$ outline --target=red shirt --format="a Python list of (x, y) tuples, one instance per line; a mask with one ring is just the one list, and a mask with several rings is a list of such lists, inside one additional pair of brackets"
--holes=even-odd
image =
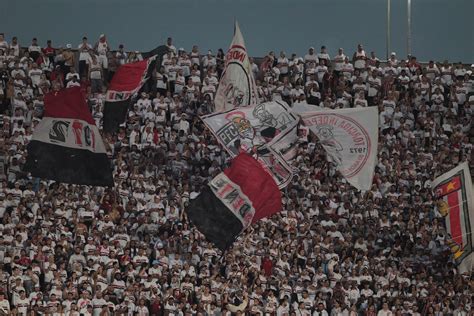
[(262, 267), (265, 272), (265, 275), (268, 277), (272, 275), (272, 272), (273, 264), (271, 260), (267, 258), (264, 258), (262, 262)]
[(153, 302), (150, 307), (150, 315), (161, 315), (162, 313), (162, 308), (161, 303)]
[(47, 56), (49, 57), (50, 56), (54, 56), (55, 54), (55, 49), (51, 47), (47, 47), (43, 49), (43, 53)]
[(31, 260), (27, 257), (25, 257), (25, 256), (21, 258), (18, 262), (18, 264), (22, 265), (23, 266), (29, 266), (31, 264)]

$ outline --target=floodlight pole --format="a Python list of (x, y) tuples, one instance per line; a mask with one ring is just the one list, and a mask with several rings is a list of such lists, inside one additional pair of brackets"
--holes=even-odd
[(407, 0), (407, 56), (412, 54), (411, 53), (411, 0)]
[(386, 59), (388, 60), (390, 55), (390, 51), (391, 33), (391, 0), (387, 0), (387, 18), (386, 37)]

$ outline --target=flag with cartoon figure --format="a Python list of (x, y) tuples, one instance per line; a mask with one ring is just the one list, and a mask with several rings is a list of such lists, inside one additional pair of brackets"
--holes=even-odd
[(472, 233), (474, 229), (474, 203), (472, 181), (467, 162), (465, 162), (437, 178), (433, 181), (432, 186), (433, 191), (438, 201), (437, 208), (445, 220), (447, 233), (449, 237), (447, 244), (450, 248), (452, 252), (460, 273), (470, 272), (474, 265), (474, 261)]
[(297, 131), (299, 118), (290, 111), (286, 103), (278, 101), (272, 101), (253, 106), (238, 108), (222, 113), (215, 113), (202, 117), (202, 120), (215, 136), (219, 142), (233, 158), (243, 151), (254, 155), (262, 165), (274, 178), (278, 186), (281, 188), (285, 187), (290, 181), (292, 177), (292, 169), (285, 157), (294, 156), (297, 139)]

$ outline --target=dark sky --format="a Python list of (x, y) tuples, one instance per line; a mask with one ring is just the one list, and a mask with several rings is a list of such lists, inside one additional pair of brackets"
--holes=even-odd
[[(374, 50), (380, 58), (386, 55), (386, 0), (145, 0), (0, 0), (0, 31), (5, 33), (8, 40), (14, 35), (18, 36), (21, 44), (29, 44), (32, 37), (37, 37), (42, 45), (48, 39), (52, 39), (56, 47), (70, 42), (76, 47), (84, 34), (94, 43), (101, 33), (105, 33), (114, 49), (122, 42), (130, 50), (148, 50), (164, 42), (167, 36), (173, 36), (176, 48), (182, 47), (189, 50), (193, 44), (198, 44), (202, 52), (222, 48), (226, 50), (231, 41), (234, 18), (238, 19), (250, 56), (262, 56), (271, 50), (304, 55), (308, 47), (326, 45), (332, 57), (341, 46), (351, 55), (360, 41), (368, 51)], [(474, 0), (412, 0), (412, 53), (425, 62), (430, 59), (470, 62), (474, 62)], [(392, 0), (392, 32), (391, 51), (395, 51), (401, 57), (406, 56), (406, 0)]]

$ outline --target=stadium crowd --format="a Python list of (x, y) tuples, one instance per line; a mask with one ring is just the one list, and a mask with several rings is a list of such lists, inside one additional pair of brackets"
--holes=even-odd
[(28, 142), (43, 112), (43, 95), (52, 89), (79, 85), (86, 91), (90, 108), (97, 125), (101, 127), (105, 90), (118, 66), (141, 59), (139, 52), (126, 52), (122, 44), (114, 51), (103, 34), (93, 46), (85, 37), (79, 45), (56, 48), (50, 40), (42, 48), (37, 38), (24, 48), (15, 36), (9, 40), (0, 33), (0, 98), (2, 114), (0, 121), (0, 177), (0, 315), (263, 315), (366, 316), (413, 315), (473, 315), (474, 282), (469, 273), (460, 274), (454, 263), (443, 219), (430, 188), (432, 179), (463, 161), (473, 162), (474, 68), (446, 62), (421, 65), (414, 56), (399, 59), (395, 53), (384, 63), (360, 45), (349, 55), (341, 48), (336, 56), (330, 56), (323, 45), (319, 53), (312, 47), (305, 56), (269, 53), (259, 64), (252, 63), (261, 100), (282, 99), (293, 107), (307, 104), (329, 108), (375, 106), (379, 108), (379, 152), (372, 190), (363, 193), (352, 188), (326, 160), (324, 151), (312, 135), (301, 134), (298, 156), (292, 163), (297, 171), (290, 185), (283, 190), (284, 211), (249, 228), (224, 255), (219, 253), (188, 223), (184, 209), (206, 183), (229, 163), (229, 157), (198, 118), (213, 111), (213, 99), (224, 64), (224, 51), (200, 53), (198, 45), (187, 51), (174, 47), (171, 37), (167, 43), (169, 52), (164, 56), (151, 81), (135, 101), (121, 130), (116, 135), (103, 135), (114, 168), (115, 188), (70, 185), (34, 178), (22, 171)]

